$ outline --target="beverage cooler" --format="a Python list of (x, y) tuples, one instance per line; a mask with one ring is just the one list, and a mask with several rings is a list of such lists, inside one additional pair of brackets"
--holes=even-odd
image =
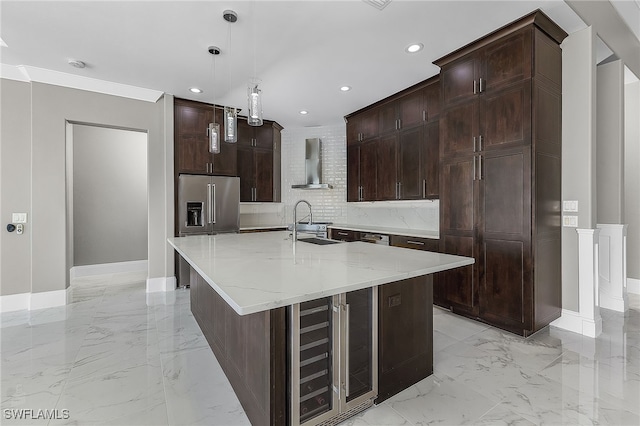
[(335, 424), (373, 405), (373, 401), (377, 396), (377, 337), (378, 333), (377, 302), (377, 287), (373, 287), (293, 305), (290, 318), (291, 322), (291, 425), (330, 425)]

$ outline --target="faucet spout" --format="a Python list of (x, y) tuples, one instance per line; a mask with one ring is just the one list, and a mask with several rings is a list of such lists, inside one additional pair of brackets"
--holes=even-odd
[(307, 201), (302, 199), (298, 201), (297, 201), (293, 208), (293, 242), (295, 243), (297, 240), (297, 208), (300, 203), (306, 203), (309, 209), (309, 224), (312, 224), (312, 209), (311, 204)]

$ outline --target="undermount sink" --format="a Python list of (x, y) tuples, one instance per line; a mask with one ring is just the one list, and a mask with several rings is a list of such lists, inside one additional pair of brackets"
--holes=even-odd
[(341, 243), (341, 241), (331, 240), (322, 238), (314, 237), (306, 237), (304, 238), (298, 238), (297, 241), (300, 241), (314, 244), (319, 245), (325, 245), (336, 244)]

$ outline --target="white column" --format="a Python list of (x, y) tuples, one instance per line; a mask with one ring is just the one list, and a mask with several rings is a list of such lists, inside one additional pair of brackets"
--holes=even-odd
[(628, 309), (626, 249), (627, 225), (615, 224), (598, 224), (597, 227), (600, 231), (598, 242), (599, 291), (600, 302), (599, 307), (609, 309), (620, 312), (626, 312)]
[(579, 311), (582, 322), (582, 334), (589, 337), (596, 337), (602, 332), (602, 319), (600, 315), (599, 304), (599, 287), (598, 283), (599, 279), (598, 264), (598, 240), (600, 229), (576, 229), (578, 236), (578, 269), (579, 291)]

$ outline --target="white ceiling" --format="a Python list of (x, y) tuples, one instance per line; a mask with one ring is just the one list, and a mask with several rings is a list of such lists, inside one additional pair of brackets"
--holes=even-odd
[[(179, 97), (239, 107), (246, 110), (247, 81), (256, 75), (262, 82), (264, 115), (288, 128), (342, 123), (343, 116), (438, 73), (432, 61), (538, 8), (570, 33), (586, 26), (563, 1), (422, 1), (394, 0), (381, 11), (359, 0), (325, 1), (300, 0), (294, 1), (102, 1), (1, 1), (0, 5), (0, 37), (7, 45), (0, 48), (0, 62), (7, 65), (35, 67), (165, 92)], [(240, 18), (235, 24), (228, 24), (221, 16), (225, 9), (235, 10)], [(403, 49), (412, 42), (424, 43), (425, 49), (410, 56)], [(215, 59), (215, 80), (213, 56), (206, 50), (212, 44), (223, 50)], [(84, 69), (73, 68), (67, 63), (71, 58), (87, 62)], [(192, 85), (202, 88), (204, 93), (196, 95), (187, 91)], [(344, 93), (338, 89), (345, 84), (353, 89)], [(302, 109), (310, 111), (306, 116), (298, 114)]]

